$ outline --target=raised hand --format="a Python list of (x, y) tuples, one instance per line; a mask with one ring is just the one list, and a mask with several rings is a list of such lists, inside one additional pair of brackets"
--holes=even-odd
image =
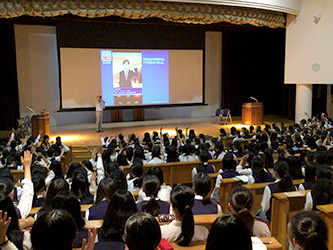
[(1, 244), (5, 243), (8, 239), (6, 235), (7, 230), (11, 221), (11, 217), (10, 216), (7, 220), (7, 212), (4, 212), (0, 210), (0, 244)]

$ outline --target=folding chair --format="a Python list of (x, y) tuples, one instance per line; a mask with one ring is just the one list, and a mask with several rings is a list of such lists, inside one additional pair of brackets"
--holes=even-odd
[(230, 124), (231, 122), (232, 124), (232, 119), (230, 111), (230, 109), (225, 109), (221, 110), (221, 121), (225, 120), (224, 121), (224, 124), (226, 124), (229, 119)]

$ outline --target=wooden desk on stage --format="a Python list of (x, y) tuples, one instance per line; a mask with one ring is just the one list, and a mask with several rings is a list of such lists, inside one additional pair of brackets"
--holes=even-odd
[(44, 135), (50, 135), (50, 129), (49, 114), (47, 113), (43, 113), (45, 114), (36, 115), (32, 116), (31, 120), (32, 126), (32, 136), (36, 138), (38, 135), (40, 131), (42, 131), (41, 135), (41, 139)]
[(244, 103), (242, 106), (242, 123), (248, 125), (259, 125), (263, 124), (263, 118), (264, 110), (263, 103), (259, 102), (260, 103)]

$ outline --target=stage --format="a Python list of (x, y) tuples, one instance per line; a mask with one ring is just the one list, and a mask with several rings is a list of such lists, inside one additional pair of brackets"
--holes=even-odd
[[(219, 129), (224, 128), (228, 133), (233, 125), (238, 129), (242, 127), (249, 127), (249, 125), (245, 125), (241, 123), (241, 117), (233, 117), (233, 124), (222, 125), (218, 124), (216, 117), (201, 117), (199, 118), (178, 118), (146, 121), (103, 123), (103, 128), (104, 132), (96, 133), (94, 123), (90, 123), (74, 124), (62, 126), (50, 126), (50, 131), (51, 141), (54, 141), (56, 136), (61, 136), (63, 143), (69, 146), (74, 145), (96, 145), (100, 144), (100, 136), (107, 137), (111, 136), (116, 137), (120, 132), (126, 136), (133, 133), (138, 136), (141, 141), (145, 132), (151, 133), (155, 131), (159, 132), (161, 127), (163, 128), (163, 133), (168, 132), (171, 137), (176, 135), (175, 128), (177, 127), (181, 129), (185, 132), (185, 128), (194, 129), (197, 135), (201, 133), (208, 136), (217, 137), (219, 134)], [(275, 122), (277, 123), (282, 121), (287, 125), (292, 124), (295, 122), (284, 117), (274, 116), (264, 116), (264, 123), (271, 124)]]

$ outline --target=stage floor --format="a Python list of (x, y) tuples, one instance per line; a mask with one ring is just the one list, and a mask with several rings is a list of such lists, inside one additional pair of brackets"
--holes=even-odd
[[(143, 137), (144, 132), (152, 133), (154, 131), (159, 131), (162, 126), (163, 128), (163, 133), (168, 132), (170, 136), (176, 136), (175, 128), (177, 127), (181, 129), (185, 132), (186, 128), (194, 129), (197, 135), (201, 133), (214, 137), (218, 137), (220, 128), (224, 128), (228, 132), (230, 131), (230, 127), (234, 126), (239, 129), (242, 127), (250, 127), (241, 123), (241, 117), (233, 117), (233, 124), (222, 125), (218, 124), (216, 117), (201, 117), (199, 118), (179, 118), (158, 120), (131, 122), (124, 122), (104, 123), (103, 128), (104, 132), (96, 133), (95, 128), (95, 124), (91, 123), (74, 124), (62, 126), (50, 126), (51, 140), (55, 140), (55, 136), (61, 136), (63, 143), (69, 146), (72, 145), (96, 145), (100, 144), (100, 136), (106, 137), (111, 135), (114, 137), (120, 133), (127, 135), (133, 133), (140, 137), (140, 141)], [(264, 123), (271, 124), (275, 122), (284, 122), (286, 126), (295, 122), (284, 117), (274, 116), (264, 116)]]

